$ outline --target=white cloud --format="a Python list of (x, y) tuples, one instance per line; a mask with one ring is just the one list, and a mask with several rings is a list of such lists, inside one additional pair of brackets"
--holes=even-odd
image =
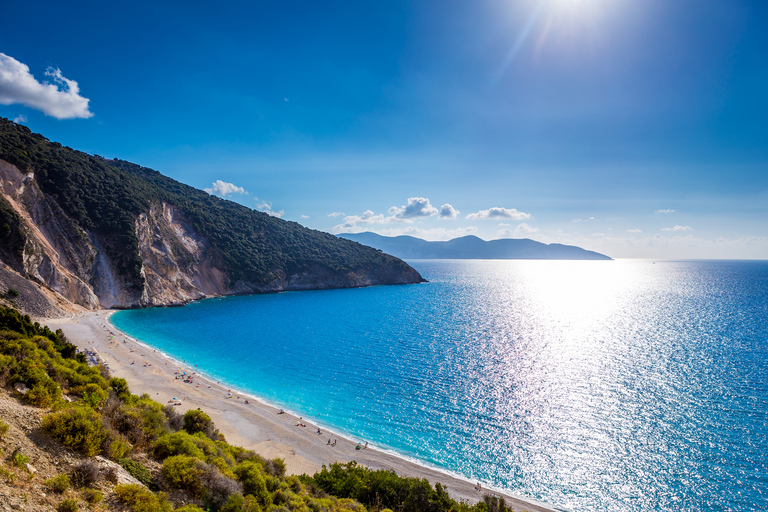
[(204, 191), (210, 194), (214, 194), (219, 195), (223, 197), (229, 194), (237, 193), (242, 194), (248, 194), (243, 187), (239, 187), (231, 183), (228, 183), (221, 180), (217, 180), (212, 183), (212, 187), (206, 188), (205, 187)]
[(386, 217), (382, 214), (374, 214), (372, 210), (367, 210), (360, 215), (353, 215), (344, 217), (342, 223), (333, 227), (332, 230), (333, 233), (355, 233), (365, 231), (367, 231), (358, 225), (361, 224), (382, 224), (394, 221), (394, 217)]
[(515, 209), (510, 209), (498, 207), (493, 207), (487, 210), (482, 210), (475, 213), (467, 214), (466, 219), (472, 220), (505, 218), (509, 219), (520, 220), (531, 218), (531, 215), (527, 213), (521, 212)]
[(688, 226), (675, 225), (674, 227), (668, 228), (663, 228), (660, 230), (665, 231), (688, 231), (693, 229), (692, 227)]
[(430, 203), (429, 199), (421, 197), (412, 197), (407, 200), (407, 205), (399, 207), (392, 206), (388, 211), (388, 214), (398, 219), (408, 219), (428, 217), (439, 213), (437, 209), (432, 205)]
[(342, 212), (335, 212), (328, 214), (328, 218), (329, 217), (335, 218), (338, 217), (346, 215)]
[(39, 83), (30, 72), (28, 66), (7, 55), (0, 53), (0, 105), (21, 104), (41, 111), (47, 115), (60, 119), (81, 118), (89, 118), (93, 116), (88, 107), (89, 99), (80, 96), (78, 82), (64, 77), (59, 69), (50, 67), (46, 70), (45, 75), (51, 78), (54, 83), (45, 82)]
[(444, 241), (453, 239), (458, 237), (476, 234), (477, 230), (477, 226), (469, 226), (450, 230), (442, 228), (435, 228), (425, 229), (411, 225), (406, 226), (402, 226), (375, 230), (358, 228), (356, 231), (341, 231), (338, 233), (349, 232), (355, 233), (365, 231), (373, 231), (384, 236), (393, 236), (408, 235), (432, 241)]
[(13, 122), (19, 124), (26, 123), (28, 120), (26, 116), (24, 115), (17, 115), (13, 120)]
[(580, 219), (582, 218), (577, 219), (573, 219), (572, 222), (575, 223), (583, 222), (587, 222), (595, 220), (595, 217), (593, 216), (586, 219)]
[(309, 219), (310, 217), (310, 216), (302, 214), (300, 217), (302, 219)]
[(446, 204), (442, 205), (440, 209), (439, 218), (444, 219), (456, 219), (460, 213), (460, 212), (451, 205), (446, 203)]
[(273, 211), (271, 203), (261, 202), (257, 207), (258, 210), (268, 214), (269, 215), (277, 218), (281, 218), (285, 214), (284, 210), (277, 211)]
[(673, 209), (659, 209), (661, 210), (656, 210), (655, 213), (660, 214), (664, 214), (677, 212), (677, 210)]
[(640, 229), (636, 228), (634, 229), (627, 229), (626, 232), (631, 233), (640, 233), (643, 231)]

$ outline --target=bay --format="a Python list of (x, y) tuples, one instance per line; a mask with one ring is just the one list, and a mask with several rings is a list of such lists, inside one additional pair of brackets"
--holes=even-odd
[(182, 307), (121, 311), (110, 318), (116, 327), (178, 359), (194, 364), (207, 374), (334, 429), (421, 462), (528, 497), (573, 510), (768, 510), (768, 261), (554, 261), (418, 260), (409, 262), (430, 282), (417, 285), (303, 292), (208, 299)]

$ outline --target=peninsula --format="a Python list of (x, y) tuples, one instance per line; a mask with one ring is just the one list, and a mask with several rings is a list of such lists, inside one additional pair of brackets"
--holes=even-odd
[(371, 232), (341, 234), (340, 237), (373, 247), (396, 257), (406, 259), (535, 259), (558, 260), (612, 260), (609, 256), (574, 246), (553, 243), (548, 245), (529, 239), (501, 239), (485, 241), (476, 236), (467, 236), (453, 239), (449, 241), (428, 241), (410, 236), (385, 237)]

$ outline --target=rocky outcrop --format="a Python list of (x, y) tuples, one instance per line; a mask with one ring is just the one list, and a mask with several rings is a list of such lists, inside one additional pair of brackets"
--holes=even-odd
[(0, 211), (6, 217), (13, 215), (19, 225), (14, 243), (18, 245), (16, 253), (0, 251), (0, 264), (5, 264), (5, 276), (16, 274), (38, 287), (39, 311), (67, 313), (77, 306), (86, 309), (180, 305), (201, 298), (226, 295), (317, 289), (358, 287), (382, 284), (414, 283), (424, 280), (408, 265), (362, 264), (348, 271), (333, 270), (321, 264), (307, 264), (291, 275), (279, 268), (269, 271), (266, 278), (254, 282), (242, 279), (232, 281), (228, 273), (221, 253), (206, 237), (198, 233), (183, 210), (163, 201), (154, 202), (135, 218), (135, 231), (141, 263), (140, 277), (136, 278), (120, 270), (106, 248), (114, 242), (109, 233), (97, 233), (83, 229), (66, 214), (53, 198), (40, 189), (33, 172), (23, 173), (15, 166), (0, 159), (0, 201), (6, 201), (10, 208)]

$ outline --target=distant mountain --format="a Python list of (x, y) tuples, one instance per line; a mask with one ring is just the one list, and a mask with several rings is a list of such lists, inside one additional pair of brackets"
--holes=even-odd
[(467, 236), (445, 241), (436, 241), (432, 242), (410, 236), (386, 237), (370, 232), (351, 234), (343, 234), (339, 236), (380, 250), (388, 254), (404, 259), (540, 259), (563, 260), (612, 260), (609, 256), (574, 246), (558, 244), (545, 244), (528, 239), (502, 239), (485, 241), (475, 236)]
[(117, 159), (109, 160), (65, 147), (0, 116), (0, 295), (9, 288), (26, 295), (14, 299), (20, 304), (27, 304), (36, 311), (71, 310), (72, 303), (90, 309), (109, 307), (137, 307), (179, 304), (209, 296), (421, 282), (423, 278), (405, 262), (365, 246), (265, 214), (178, 182), (151, 169)]

